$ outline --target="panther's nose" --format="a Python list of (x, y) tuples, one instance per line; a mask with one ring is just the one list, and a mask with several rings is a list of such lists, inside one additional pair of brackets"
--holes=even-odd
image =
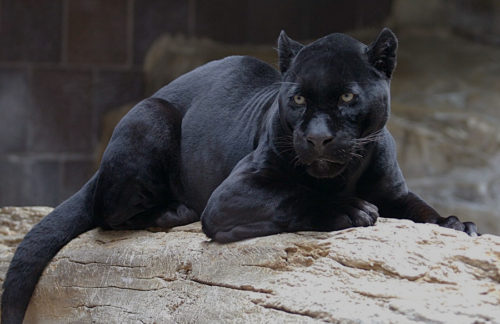
[(310, 134), (306, 136), (306, 138), (307, 142), (315, 148), (317, 149), (321, 148), (325, 146), (333, 140), (333, 135), (332, 135), (328, 133), (322, 133), (320, 134)]

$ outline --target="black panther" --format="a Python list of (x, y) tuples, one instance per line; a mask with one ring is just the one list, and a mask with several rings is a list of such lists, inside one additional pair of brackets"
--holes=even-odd
[(389, 29), (383, 29), (372, 44), (366, 45), (344, 34), (331, 34), (305, 46), (291, 39), (283, 31), (278, 38), (279, 71), (267, 64), (252, 57), (234, 56), (206, 64), (180, 77), (134, 107), (117, 125), (97, 172), (78, 192), (60, 205), (29, 232), (16, 250), (7, 274), (2, 299), (2, 323), (21, 323), (33, 291), (44, 268), (57, 252), (74, 237), (95, 227), (110, 229), (142, 229), (153, 226), (170, 227), (191, 223), (201, 218), (203, 230), (213, 241), (228, 242), (278, 233), (308, 230), (331, 231), (353, 227), (374, 225), (378, 216), (404, 218), (419, 222), (432, 223), (477, 235), (476, 225), (460, 221), (454, 216), (444, 218), (408, 189), (397, 162), (394, 140), (385, 126), (390, 114), (390, 80), (396, 64), (397, 39)]

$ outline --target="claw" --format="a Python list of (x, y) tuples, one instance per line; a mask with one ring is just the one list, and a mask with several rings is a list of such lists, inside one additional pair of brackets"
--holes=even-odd
[(462, 223), (456, 216), (450, 216), (438, 222), (437, 224), (444, 227), (453, 229), (464, 232), (473, 237), (480, 235), (477, 231), (477, 226), (472, 222), (466, 222)]
[(469, 235), (473, 237), (479, 236), (480, 235), (477, 231), (477, 226), (472, 222), (464, 222), (465, 229), (464, 231)]

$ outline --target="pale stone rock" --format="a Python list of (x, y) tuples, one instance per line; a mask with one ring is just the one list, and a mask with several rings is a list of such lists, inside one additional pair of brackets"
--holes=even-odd
[(6, 271), (7, 271), (9, 262), (17, 246), (25, 235), (33, 225), (40, 221), (45, 215), (52, 211), (52, 208), (46, 207), (5, 207), (0, 209), (0, 284), (3, 283)]
[[(336, 232), (305, 232), (275, 235), (228, 244), (213, 243), (201, 232), (199, 223), (164, 231), (105, 231), (97, 229), (82, 235), (63, 248), (47, 268), (38, 285), (27, 313), (26, 323), (347, 323), (500, 323), (500, 237), (489, 235), (473, 238), (462, 233), (428, 224), (416, 224), (406, 220), (380, 219), (375, 227), (354, 228)], [(3, 225), (10, 214), (18, 215), (31, 209), (0, 209), (0, 220)], [(27, 229), (20, 226), (21, 233)]]

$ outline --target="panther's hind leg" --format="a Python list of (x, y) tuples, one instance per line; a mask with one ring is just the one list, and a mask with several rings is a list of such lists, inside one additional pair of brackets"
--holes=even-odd
[(137, 214), (130, 218), (118, 224), (113, 224), (111, 229), (120, 230), (136, 230), (145, 229), (149, 227), (172, 228), (172, 227), (186, 225), (195, 222), (199, 220), (199, 215), (194, 211), (183, 204), (171, 204), (167, 209), (157, 210), (154, 209), (145, 211)]
[[(176, 203), (176, 210), (182, 198), (182, 187), (178, 178), (180, 173), (179, 157), (180, 153), (180, 139), (182, 118), (180, 112), (168, 102), (157, 98), (149, 98), (136, 105), (122, 120), (116, 127), (110, 142), (106, 150), (99, 170), (94, 209), (103, 228), (114, 229), (141, 229), (153, 226), (158, 226), (157, 219), (166, 224), (173, 224), (182, 223), (178, 216), (168, 217), (164, 216), (172, 214), (170, 206)], [(181, 216), (190, 220), (195, 218), (181, 208)]]
[(152, 210), (147, 210), (137, 214), (127, 219), (122, 222), (115, 224), (110, 224), (108, 228), (115, 230), (140, 230), (156, 226), (155, 220), (159, 217), (159, 212)]

